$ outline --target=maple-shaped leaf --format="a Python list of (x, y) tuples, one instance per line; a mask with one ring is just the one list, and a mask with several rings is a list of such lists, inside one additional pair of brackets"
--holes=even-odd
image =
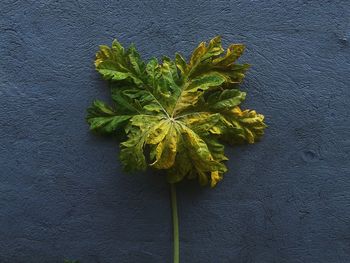
[(143, 61), (133, 45), (126, 49), (115, 39), (111, 47), (101, 46), (96, 56), (95, 67), (102, 77), (110, 82), (111, 94), (114, 106), (109, 106), (97, 99), (88, 110), (87, 120), (91, 130), (104, 134), (126, 134), (127, 139), (121, 142), (120, 158), (126, 170), (143, 170), (149, 168), (164, 170), (167, 174), (166, 178), (171, 183), (176, 183), (185, 178), (192, 179), (197, 178), (201, 185), (209, 184), (213, 187), (220, 181), (227, 170), (224, 162), (228, 160), (224, 153), (224, 143), (239, 144), (243, 142), (254, 143), (263, 135), (265, 126), (263, 115), (259, 114), (252, 110), (242, 110), (239, 106), (245, 99), (246, 93), (239, 90), (238, 86), (244, 77), (249, 65), (236, 62), (243, 52), (245, 47), (241, 44), (234, 44), (229, 46), (226, 53), (222, 47), (220, 37), (215, 37), (207, 44), (203, 42), (194, 50), (188, 62), (181, 55), (177, 53), (174, 60), (164, 56), (160, 61), (154, 57), (147, 63)]

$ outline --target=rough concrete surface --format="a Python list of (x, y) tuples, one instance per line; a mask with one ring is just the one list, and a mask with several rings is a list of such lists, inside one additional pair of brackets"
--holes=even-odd
[(168, 186), (161, 176), (143, 173), (132, 175), (124, 174), (117, 159), (119, 142), (90, 134), (84, 119), (86, 109), (95, 98), (108, 99), (107, 85), (94, 70), (92, 60), (99, 44), (109, 44), (116, 37), (125, 45), (134, 42), (145, 59), (155, 56), (172, 55), (178, 50), (187, 55), (200, 42), (221, 33), (225, 45), (235, 42), (245, 43), (248, 49), (241, 60), (253, 64), (242, 87), (249, 94), (244, 106), (263, 113), (269, 126), (265, 136), (259, 144), (227, 149), (229, 171), (223, 181), (214, 190), (198, 187), (197, 183), (181, 184), (178, 188), (181, 241), (181, 262), (220, 263), (230, 262), (255, 263), (345, 263), (350, 262), (350, 29), (350, 1), (342, 1), (155, 1), (49, 1), (1, 0), (0, 8), (0, 263), (57, 263), (67, 259), (77, 259), (84, 263), (148, 262), (153, 263), (170, 262), (172, 253), (171, 220)]

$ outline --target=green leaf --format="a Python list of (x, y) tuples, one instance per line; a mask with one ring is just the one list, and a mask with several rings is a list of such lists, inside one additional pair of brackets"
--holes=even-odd
[(212, 128), (220, 121), (221, 115), (217, 113), (213, 114), (214, 113), (204, 112), (196, 112), (185, 116), (181, 118), (181, 121), (183, 121), (187, 127), (191, 129), (196, 133), (200, 135), (207, 136)]
[(224, 83), (225, 79), (223, 76), (215, 72), (199, 76), (189, 82), (187, 86), (183, 88), (182, 93), (179, 95), (173, 110), (173, 115), (179, 114), (181, 112), (185, 110), (189, 107), (194, 107), (197, 103), (201, 96), (212, 87), (217, 87)]
[(253, 143), (260, 139), (266, 126), (262, 115), (250, 110), (241, 110), (238, 106), (244, 101), (246, 94), (238, 89), (238, 85), (243, 79), (249, 64), (238, 64), (237, 60), (242, 54), (245, 47), (241, 44), (232, 44), (225, 53), (221, 43), (220, 36), (214, 38), (207, 43), (203, 42), (193, 51), (188, 62), (177, 52), (174, 60), (164, 56), (159, 60), (153, 57), (145, 64), (133, 45), (126, 49), (115, 39), (111, 47), (101, 46), (97, 53), (95, 63), (96, 69), (109, 83), (112, 99), (115, 105), (111, 107), (100, 101), (95, 101), (88, 111), (87, 119), (91, 130), (104, 134), (124, 133), (128, 139), (120, 143), (120, 159), (126, 171), (143, 170), (150, 168), (165, 171), (167, 182), (175, 183), (185, 179), (197, 179), (199, 184), (214, 187), (222, 178), (227, 169), (225, 163), (228, 159), (225, 155), (223, 142), (234, 144), (245, 142)]
[(119, 42), (115, 40), (112, 44), (111, 49), (107, 46), (102, 45), (96, 55), (95, 66), (97, 71), (102, 75), (104, 79), (108, 80), (117, 81), (128, 79), (132, 80), (135, 84), (140, 85), (143, 83), (142, 76), (145, 69), (144, 63), (141, 59), (134, 46), (131, 46), (126, 52)]
[(114, 109), (107, 105), (101, 101), (95, 100), (92, 105), (88, 110), (87, 121), (89, 123), (91, 131), (97, 131), (95, 132), (110, 134), (115, 132), (126, 124), (126, 121), (132, 117), (131, 115), (120, 115), (115, 112)]
[(236, 89), (231, 89), (233, 90), (227, 90), (219, 91), (214, 93), (209, 96), (208, 101), (209, 106), (214, 112), (217, 111), (217, 112), (226, 111), (231, 109), (238, 105), (245, 100), (246, 94), (245, 92), (242, 92)]

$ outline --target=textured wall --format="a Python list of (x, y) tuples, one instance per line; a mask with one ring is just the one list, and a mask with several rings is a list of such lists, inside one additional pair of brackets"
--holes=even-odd
[(92, 63), (98, 44), (110, 44), (114, 37), (126, 45), (134, 41), (144, 57), (170, 55), (179, 50), (187, 54), (201, 41), (221, 33), (225, 46), (232, 42), (244, 42), (248, 47), (241, 61), (253, 64), (242, 87), (249, 92), (245, 105), (265, 114), (269, 127), (263, 141), (257, 145), (227, 149), (230, 171), (215, 190), (202, 189), (195, 184), (180, 185), (178, 189), (180, 211), (181, 253), (182, 262), (218, 262), (295, 263), (308, 262), (327, 263), (350, 262), (350, 80), (350, 4), (348, 0), (340, 1), (138, 1), (17, 1), (1, 0), (0, 8), (0, 263), (62, 262), (64, 258), (77, 259), (84, 263), (149, 262), (171, 262), (171, 221), (168, 186), (160, 176), (148, 174), (125, 175), (116, 159), (118, 141), (91, 135), (84, 120), (86, 108), (94, 98), (106, 99), (108, 95), (105, 83), (94, 70)]

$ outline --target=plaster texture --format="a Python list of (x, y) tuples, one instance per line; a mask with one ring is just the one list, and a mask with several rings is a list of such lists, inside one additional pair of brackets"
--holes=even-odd
[(202, 263), (345, 263), (350, 262), (350, 33), (350, 4), (348, 0), (330, 1), (321, 0), (301, 1), (155, 1), (50, 1), (27, 1), (1, 0), (0, 6), (0, 263), (58, 263), (66, 259), (77, 259), (84, 263), (159, 263), (169, 262), (172, 254), (171, 219), (168, 186), (160, 175), (146, 174), (124, 175), (118, 160), (118, 142), (90, 134), (85, 119), (85, 110), (95, 98), (108, 100), (107, 85), (95, 71), (92, 63), (99, 44), (110, 44), (115, 37), (126, 46), (133, 41), (145, 59), (163, 55), (173, 56), (176, 50), (188, 55), (200, 41), (207, 40), (218, 34), (222, 34), (224, 45), (242, 41), (248, 48), (241, 60), (253, 65), (241, 87), (249, 93), (243, 107), (255, 109), (265, 115), (268, 128), (260, 144), (227, 149), (229, 171), (222, 182), (213, 190), (199, 187), (197, 183), (181, 184), (178, 188), (181, 240), (181, 262)]

